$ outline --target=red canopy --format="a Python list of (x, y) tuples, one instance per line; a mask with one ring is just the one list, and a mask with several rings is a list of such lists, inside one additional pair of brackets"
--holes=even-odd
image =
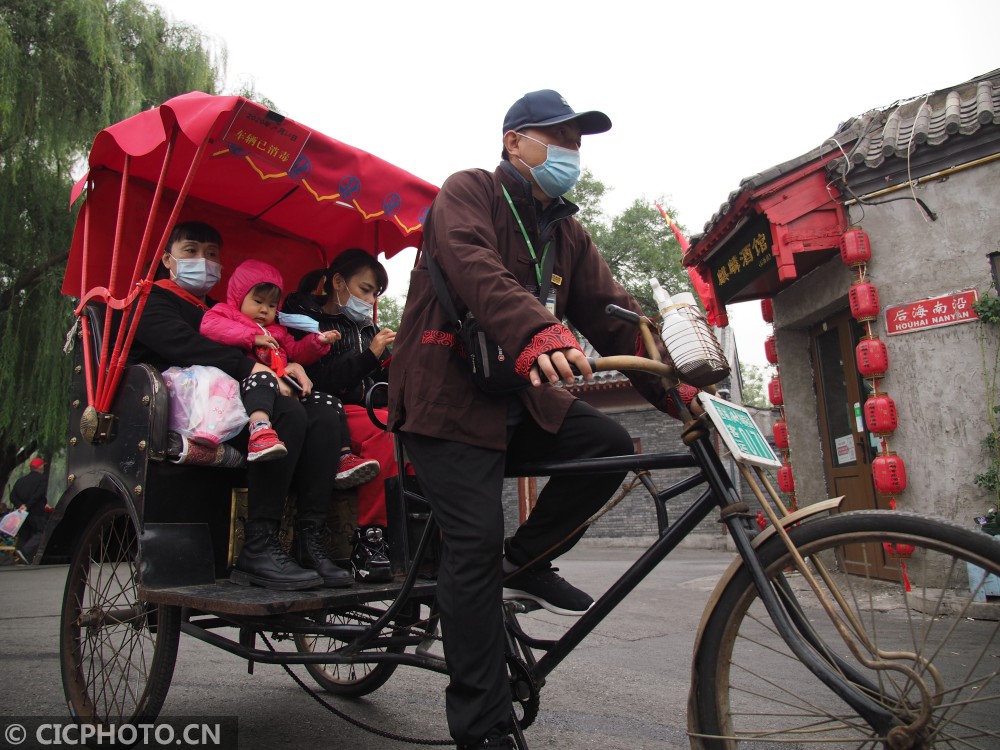
[[(135, 292), (136, 262), (147, 235), (138, 277), (157, 259), (167, 224), (187, 180), (189, 189), (175, 221), (200, 220), (213, 224), (223, 234), (223, 265), (230, 271), (244, 258), (259, 258), (277, 265), (284, 275), (286, 291), (294, 289), (303, 273), (328, 264), (341, 250), (356, 246), (387, 257), (420, 243), (422, 223), (437, 187), (375, 156), (335, 140), (240, 97), (217, 97), (193, 91), (107, 128), (97, 135), (89, 159), (90, 173), (73, 188), (72, 202), (86, 189), (86, 201), (77, 221), (62, 292), (80, 298), (96, 291), (95, 296), (120, 300)], [(163, 188), (159, 205), (150, 217), (158, 184)]]

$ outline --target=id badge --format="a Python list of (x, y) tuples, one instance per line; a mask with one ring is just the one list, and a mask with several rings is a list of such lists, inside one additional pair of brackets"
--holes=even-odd
[(551, 291), (546, 301), (545, 306), (548, 311), (555, 317), (556, 303), (556, 295), (554, 291)]

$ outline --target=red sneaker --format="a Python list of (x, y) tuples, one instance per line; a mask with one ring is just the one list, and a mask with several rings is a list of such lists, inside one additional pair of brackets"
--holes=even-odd
[(345, 489), (357, 486), (372, 480), (377, 476), (380, 470), (380, 465), (378, 461), (371, 459), (364, 459), (351, 453), (341, 455), (335, 482), (335, 487), (339, 489)]
[(249, 440), (247, 462), (276, 460), (286, 456), (287, 452), (285, 444), (279, 439), (275, 430), (268, 428), (261, 428), (251, 434)]

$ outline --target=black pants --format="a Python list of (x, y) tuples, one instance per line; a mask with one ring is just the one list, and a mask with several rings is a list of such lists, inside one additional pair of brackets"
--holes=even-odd
[[(248, 415), (256, 411), (264, 411), (273, 422), (275, 402), (281, 396), (277, 378), (271, 372), (258, 372), (250, 375), (241, 382), (241, 399)], [(346, 414), (340, 401), (334, 397), (314, 389), (309, 396), (302, 397), (300, 401), (322, 403), (337, 410), (339, 425), (337, 435), (330, 435), (331, 444), (343, 451), (350, 451), (350, 434)], [(280, 439), (284, 440), (281, 432), (274, 427)]]
[[(505, 465), (530, 460), (554, 460), (631, 454), (634, 448), (629, 434), (619, 423), (579, 400), (571, 408), (558, 434), (545, 433), (529, 418), (508, 430), (508, 451), (494, 451), (406, 432), (400, 435), (444, 536), (437, 588), (446, 660), (451, 678), (445, 697), (450, 732), (458, 744), (476, 743), (492, 732), (509, 731), (511, 700), (505, 662), (505, 641), (501, 606), (503, 581), (501, 566), (504, 527), (501, 498)], [(584, 532), (570, 533), (605, 503), (620, 486), (625, 473), (555, 477), (546, 484), (531, 515), (510, 540), (508, 550), (511, 561), (522, 565), (554, 547), (539, 560), (542, 565), (572, 547)]]
[(325, 393), (303, 400), (279, 395), (275, 397), (271, 415), (272, 425), (288, 450), (287, 456), (278, 460), (248, 463), (248, 520), (280, 521), (286, 496), (291, 491), (295, 493), (297, 502), (297, 520), (320, 524), (325, 522), (334, 487), (339, 449), (341, 443), (340, 422), (343, 417), (343, 409), (335, 399), (336, 406), (331, 405)]

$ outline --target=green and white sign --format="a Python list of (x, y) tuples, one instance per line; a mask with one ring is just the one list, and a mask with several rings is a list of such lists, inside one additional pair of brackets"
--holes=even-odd
[(709, 394), (703, 392), (698, 394), (698, 398), (722, 437), (725, 443), (737, 461), (767, 467), (781, 467), (781, 463), (747, 409)]

